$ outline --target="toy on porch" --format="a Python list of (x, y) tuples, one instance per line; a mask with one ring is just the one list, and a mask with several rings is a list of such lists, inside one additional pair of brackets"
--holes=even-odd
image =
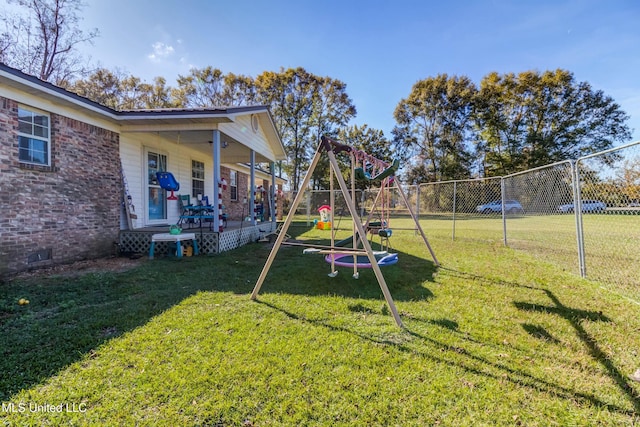
[(180, 189), (180, 185), (176, 180), (173, 174), (169, 172), (157, 172), (156, 175), (160, 187), (171, 192), (170, 196), (167, 197), (167, 200), (177, 200), (177, 196), (175, 196), (174, 191), (178, 191)]
[(331, 207), (328, 205), (322, 205), (318, 210), (320, 216), (320, 220), (315, 225), (317, 229), (324, 230), (330, 230), (332, 226), (331, 221)]

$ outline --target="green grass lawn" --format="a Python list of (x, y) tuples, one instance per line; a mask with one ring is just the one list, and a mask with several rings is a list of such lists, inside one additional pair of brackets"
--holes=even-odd
[[(612, 292), (618, 292), (640, 302), (640, 277), (637, 273), (640, 262), (640, 223), (638, 215), (596, 214), (584, 214), (583, 219), (583, 230), (585, 241), (585, 258), (587, 278), (598, 280)], [(561, 269), (579, 276), (580, 272), (578, 254), (576, 225), (574, 215), (557, 215), (515, 215), (506, 217), (507, 243), (510, 248), (522, 250), (540, 259), (553, 263)], [(499, 243), (503, 242), (503, 223), (500, 215), (469, 215), (459, 214), (454, 224), (450, 216), (438, 216), (426, 215), (422, 225), (435, 236), (465, 241), (469, 240)], [(409, 220), (402, 220), (401, 224), (410, 224)]]
[[(90, 273), (76, 277), (33, 277), (4, 284), (0, 304), (1, 357), (0, 362), (1, 424), (14, 425), (260, 426), (271, 425), (383, 426), (394, 425), (491, 426), (637, 425), (640, 421), (640, 385), (627, 377), (640, 367), (640, 305), (594, 282), (583, 280), (540, 258), (486, 241), (481, 234), (456, 239), (426, 230), (442, 267), (435, 268), (422, 241), (411, 231), (394, 231), (391, 243), (401, 256), (399, 264), (382, 269), (406, 328), (396, 327), (371, 270), (362, 271), (357, 281), (346, 268), (335, 278), (328, 278), (329, 267), (319, 255), (303, 255), (300, 248), (282, 247), (256, 301), (248, 298), (269, 252), (269, 244), (252, 244), (218, 256), (146, 261), (131, 271)], [(296, 227), (289, 231), (299, 239), (326, 240), (329, 232)], [(21, 297), (31, 300), (26, 306), (16, 304)]]

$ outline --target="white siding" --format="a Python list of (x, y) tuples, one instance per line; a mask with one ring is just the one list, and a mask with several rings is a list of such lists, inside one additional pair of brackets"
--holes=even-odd
[(275, 155), (273, 150), (270, 146), (266, 136), (263, 130), (263, 124), (261, 119), (260, 124), (257, 132), (254, 133), (251, 126), (251, 115), (246, 114), (241, 116), (235, 116), (235, 123), (223, 123), (219, 124), (219, 129), (224, 133), (239, 141), (244, 145), (253, 150), (257, 153), (269, 159), (275, 159)]
[[(205, 195), (209, 196), (210, 203), (212, 203), (213, 187), (213, 166), (212, 157), (195, 150), (184, 145), (180, 145), (152, 134), (126, 134), (120, 136), (120, 153), (126, 178), (138, 218), (134, 223), (134, 228), (140, 228), (148, 225), (147, 210), (145, 197), (146, 193), (145, 160), (145, 149), (167, 155), (168, 171), (172, 173), (180, 185), (180, 190), (176, 194), (191, 194), (191, 160), (197, 160), (205, 164)], [(180, 215), (178, 201), (168, 200), (167, 205), (167, 224), (177, 224)]]
[(98, 115), (98, 114), (84, 110), (75, 106), (64, 106), (53, 102), (33, 94), (23, 92), (7, 86), (0, 85), (0, 96), (14, 100), (21, 104), (31, 106), (50, 113), (57, 114), (82, 122), (115, 132), (119, 132), (119, 126), (112, 121)]

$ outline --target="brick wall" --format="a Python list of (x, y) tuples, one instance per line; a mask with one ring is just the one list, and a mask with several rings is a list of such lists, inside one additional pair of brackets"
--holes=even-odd
[[(10, 99), (0, 98), (0, 278), (23, 270), (84, 259), (101, 257), (113, 253), (114, 241), (118, 239), (122, 188), (119, 153), (119, 134), (55, 114), (51, 114), (51, 168), (21, 164), (18, 160), (17, 115), (18, 104)], [(49, 260), (39, 260), (49, 256)]]
[[(248, 198), (247, 189), (248, 187), (249, 175), (238, 172), (237, 175), (237, 200), (233, 201), (231, 199), (231, 194), (230, 187), (227, 185), (227, 189), (222, 191), (222, 202), (229, 220), (234, 221), (240, 221), (243, 214), (243, 206), (244, 208), (244, 216), (248, 215), (247, 206), (243, 204), (244, 199)], [(221, 177), (225, 179), (230, 184), (230, 169), (221, 165)]]
[[(238, 200), (231, 202), (231, 193), (228, 185), (227, 189), (222, 191), (222, 202), (225, 208), (225, 212), (231, 221), (238, 221), (242, 218), (250, 215), (249, 207), (248, 205), (250, 198), (248, 191), (250, 175), (239, 172), (237, 174), (238, 196)], [(262, 187), (266, 190), (264, 203), (265, 213), (265, 218), (270, 220), (270, 216), (268, 198), (267, 194), (270, 190), (270, 180), (262, 180)], [(283, 220), (284, 196), (276, 197), (276, 210), (278, 219)], [(230, 181), (230, 169), (221, 165), (221, 177), (225, 179), (228, 184)], [(281, 184), (276, 187), (282, 192), (282, 186)], [(243, 204), (245, 197), (247, 201), (246, 205)]]

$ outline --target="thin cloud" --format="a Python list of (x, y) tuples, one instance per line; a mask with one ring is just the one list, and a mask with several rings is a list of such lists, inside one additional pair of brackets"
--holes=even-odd
[(152, 46), (153, 51), (147, 57), (153, 61), (159, 61), (165, 58), (167, 58), (174, 54), (175, 50), (173, 46), (160, 42), (155, 42)]

